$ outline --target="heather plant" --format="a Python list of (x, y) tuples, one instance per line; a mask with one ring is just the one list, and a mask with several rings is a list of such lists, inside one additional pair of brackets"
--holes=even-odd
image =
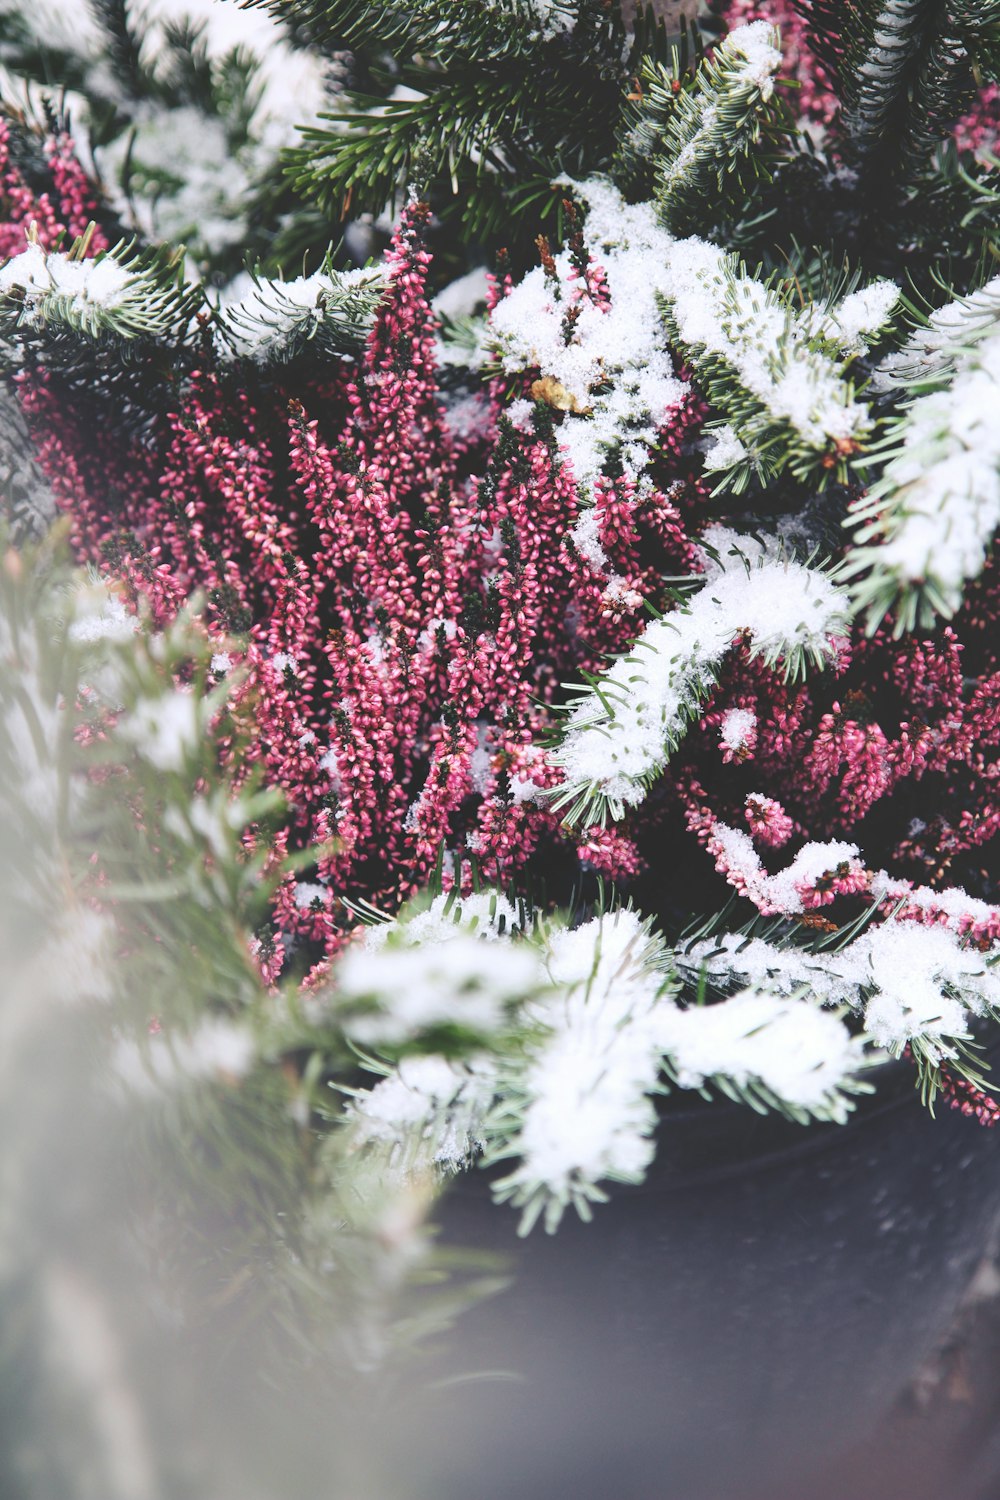
[[(996, 241), (996, 16), (992, 4), (714, 4), (679, 35), (641, 8), (632, 25), (604, 3), (274, 4), (284, 46), (340, 73), (344, 107), (325, 124), (303, 116), (284, 186), (235, 207), (192, 208), (195, 254), (183, 255), (186, 167), (169, 212), (151, 171), (122, 186), (88, 171), (81, 126), (97, 131), (96, 90), (116, 78), (115, 119), (152, 121), (142, 89), (171, 115), (192, 79), (136, 39), (130, 10), (98, 7), (103, 37), (68, 62), (74, 128), (41, 86), (25, 23), (4, 19), (7, 65), (31, 82), (34, 111), (4, 117), (0, 316), (12, 436), (5, 471), (12, 526), (3, 620), (6, 738), (16, 808), (57, 815), (14, 848), (48, 849), (71, 875), (76, 919), (108, 936), (121, 1016), (110, 1065), (138, 1092), (173, 1101), (208, 1083), (222, 1100), (219, 1128), (252, 1118), (261, 1160), (242, 1150), (226, 1191), (263, 1181), (263, 1217), (288, 1216), (280, 1237), (250, 1251), (298, 1278), (330, 1256), (344, 1274), (344, 1335), (363, 1364), (384, 1348), (389, 1295), (420, 1262), (418, 1225), (449, 1175), (485, 1161), (498, 1199), (553, 1230), (569, 1206), (587, 1218), (613, 1181), (641, 1182), (672, 1096), (723, 1096), (800, 1121), (844, 1121), (888, 1057), (905, 1061), (923, 1095), (995, 1124), (984, 1046), (1000, 1011), (998, 590), (1000, 302), (988, 259)], [(250, 54), (224, 64), (194, 48), (210, 108), (252, 134)], [(60, 611), (70, 575), (13, 547), (57, 509), (88, 591)], [(54, 640), (69, 652), (38, 700), (31, 677)], [(64, 781), (47, 803), (23, 788), (57, 762)], [(238, 241), (251, 255), (241, 273), (222, 250)], [(402, 1202), (413, 1234), (386, 1229)], [(372, 258), (378, 215), (392, 239)]]

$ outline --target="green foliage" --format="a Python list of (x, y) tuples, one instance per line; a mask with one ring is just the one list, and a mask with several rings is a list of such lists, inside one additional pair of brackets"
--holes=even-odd
[(323, 361), (357, 353), (371, 329), (384, 288), (384, 278), (379, 267), (367, 272), (343, 273), (334, 269), (330, 252), (321, 267), (310, 279), (289, 284), (264, 278), (259, 272), (251, 273), (253, 294), (239, 303), (214, 309), (213, 324), (224, 346), (235, 355), (246, 355), (263, 365), (289, 364), (308, 352)]
[[(444, 7), (436, 0), (328, 0), (251, 0), (251, 4), (307, 27), (313, 40), (338, 47), (367, 48), (375, 42), (398, 56), (420, 53), (445, 65), (454, 60), (476, 62), (501, 56), (532, 57), (542, 31), (532, 0), (503, 0), (499, 3), (487, 3), (483, 0), (452, 0)], [(581, 5), (566, 1), (566, 12), (581, 10)]]
[[(664, 223), (679, 233), (718, 224), (725, 216), (724, 202), (735, 200), (741, 213), (753, 179), (766, 177), (777, 146), (791, 125), (775, 97), (773, 72), (751, 63), (732, 38), (724, 40), (709, 58), (701, 57), (692, 78), (683, 80), (683, 55), (676, 49), (669, 67), (648, 64), (642, 75), (642, 115), (633, 130), (629, 145), (638, 157), (653, 149), (655, 165), (655, 194)], [(780, 37), (776, 28), (769, 29), (769, 41), (777, 61)]]
[(42, 253), (35, 240), (0, 272), (0, 328), (9, 338), (17, 332), (25, 344), (41, 344), (57, 350), (78, 336), (94, 342), (173, 341), (181, 334), (203, 294), (185, 285), (180, 268), (181, 254), (164, 249), (139, 252), (133, 243), (122, 243), (92, 259), (85, 258), (91, 231), (76, 240), (68, 252)]
[[(330, 128), (310, 127), (287, 159), (297, 192), (338, 217), (378, 212), (412, 185), (448, 220), (457, 220), (466, 239), (501, 241), (524, 253), (544, 219), (558, 213), (559, 196), (549, 185), (560, 174), (580, 175), (611, 163), (620, 114), (643, 60), (663, 55), (664, 31), (649, 13), (642, 16), (629, 43), (618, 8), (593, 0), (574, 0), (564, 8), (572, 29), (542, 24), (526, 0), (499, 6), (464, 0), (443, 7), (438, 3), (376, 5), (349, 0), (340, 4), (312, 6), (306, 18), (332, 43), (363, 46), (368, 86), (347, 92), (344, 109), (329, 115)], [(270, 8), (283, 15), (290, 7), (280, 0)]]
[(867, 190), (884, 192), (886, 174), (913, 180), (926, 169), (936, 148), (971, 100), (975, 79), (995, 68), (1000, 10), (994, 0), (977, 3), (961, 0), (796, 0), (797, 7), (812, 25), (816, 48), (835, 80), (843, 103), (843, 121), (856, 165), (862, 170)]
[[(277, 796), (219, 760), (220, 735), (237, 767), (253, 716), (231, 712), (239, 675), (212, 687), (211, 651), (194, 609), (161, 633), (140, 629), (121, 600), (68, 566), (58, 533), (38, 547), (16, 552), (0, 534), (0, 949), (3, 955), (0, 1068), (4, 1200), (0, 1215), (0, 1288), (7, 1310), (5, 1352), (16, 1349), (25, 1438), (4, 1455), (2, 1475), (54, 1475), (62, 1500), (89, 1500), (94, 1475), (112, 1500), (149, 1492), (123, 1486), (114, 1444), (99, 1420), (104, 1384), (93, 1370), (77, 1389), (62, 1353), (74, 1335), (74, 1307), (130, 1368), (129, 1398), (141, 1416), (140, 1472), (164, 1478), (161, 1493), (206, 1493), (239, 1500), (267, 1473), (268, 1492), (308, 1493), (303, 1455), (322, 1447), (326, 1474), (365, 1453), (365, 1369), (386, 1373), (472, 1301), (498, 1287), (495, 1266), (435, 1249), (423, 1224), (441, 1188), (437, 1172), (404, 1181), (386, 1149), (354, 1150), (332, 1082), (348, 1085), (360, 1075), (336, 1001), (264, 985), (251, 951), (276, 881), (295, 863), (272, 869), (253, 849), (253, 832), (273, 815)], [(212, 1443), (178, 1463), (172, 1437), (178, 1422), (191, 1431), (190, 1397), (211, 1411)], [(28, 1290), (50, 1301), (60, 1289), (67, 1322), (26, 1300)], [(327, 1449), (332, 1414), (345, 1427), (332, 1470)], [(295, 1392), (275, 1432), (275, 1390)], [(60, 1391), (60, 1441), (52, 1444), (53, 1390)], [(254, 1421), (266, 1390), (269, 1421)], [(29, 1448), (42, 1434), (45, 1463)]]
[[(676, 301), (663, 300), (663, 317), (674, 344), (694, 366), (699, 386), (713, 407), (723, 413), (749, 454), (748, 460), (729, 476), (729, 485), (739, 494), (755, 474), (768, 479), (787, 471), (800, 483), (821, 486), (834, 479), (847, 479), (850, 458), (858, 452), (871, 426), (864, 408), (856, 404), (854, 381), (843, 370), (849, 359), (821, 333), (823, 318), (814, 306), (797, 307), (798, 288), (775, 277), (762, 280), (752, 275), (736, 255), (720, 255), (716, 279), (705, 281), (705, 293), (713, 296), (715, 321), (725, 337), (717, 346), (684, 335), (685, 324)], [(791, 389), (805, 396), (806, 420), (792, 421), (784, 404)], [(761, 376), (751, 383), (739, 362), (750, 355)]]

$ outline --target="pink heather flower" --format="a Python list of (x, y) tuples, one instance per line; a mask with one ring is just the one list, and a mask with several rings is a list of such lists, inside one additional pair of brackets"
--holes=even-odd
[(744, 707), (733, 707), (723, 713), (719, 725), (720, 743), (723, 761), (727, 763), (744, 761), (753, 758), (757, 742), (757, 719), (754, 710)]
[(795, 830), (795, 824), (785, 811), (780, 802), (775, 799), (757, 794), (749, 794), (746, 799), (745, 817), (752, 836), (756, 842), (771, 847), (779, 847), (785, 844)]
[[(546, 794), (561, 778), (546, 756), (565, 687), (635, 641), (647, 606), (666, 606), (665, 577), (700, 572), (699, 533), (710, 513), (695, 444), (708, 408), (693, 390), (667, 418), (644, 489), (626, 478), (599, 478), (586, 509), (558, 445), (558, 413), (524, 399), (531, 380), (494, 378), (471, 423), (452, 422), (435, 367), (435, 323), (427, 295), (426, 210), (410, 206), (389, 252), (386, 297), (361, 357), (328, 373), (268, 376), (216, 362), (205, 345), (177, 379), (172, 407), (137, 438), (99, 425), (53, 372), (28, 367), (18, 385), (53, 491), (73, 522), (73, 545), (161, 628), (198, 592), (213, 653), (239, 674), (218, 754), (240, 776), (255, 766), (285, 795), (285, 824), (267, 840), (271, 873), (288, 852), (319, 846), (309, 876), (278, 880), (269, 924), (256, 935), (254, 955), (268, 984), (280, 977), (291, 955), (319, 984), (348, 927), (341, 896), (363, 896), (389, 909), (429, 879), (444, 855), (444, 880), (470, 881), (473, 855), (485, 879), (506, 881), (525, 868), (590, 871), (640, 891), (647, 878), (666, 908), (683, 903), (712, 865), (760, 911), (806, 917), (816, 909), (874, 900), (911, 921), (946, 921), (976, 942), (997, 936), (997, 910), (953, 889), (987, 862), (986, 845), (999, 836), (1000, 569), (989, 564), (949, 627), (928, 638), (854, 635), (829, 670), (793, 684), (738, 645), (727, 655), (716, 690), (648, 800), (617, 828), (566, 831)], [(46, 235), (88, 213), (84, 184), (66, 154), (58, 154), (59, 187), (42, 203), (12, 179), (7, 232), (24, 237), (24, 213), (35, 212)], [(603, 275), (580, 244), (573, 296), (602, 298)], [(502, 298), (511, 281), (502, 270), (490, 295)], [(857, 850), (886, 872), (872, 877)], [(518, 398), (517, 426), (504, 412)]]
[(585, 830), (578, 846), (581, 862), (612, 881), (628, 882), (633, 879), (646, 867), (646, 863), (634, 841), (613, 829), (594, 826)]
[(1000, 87), (994, 82), (989, 82), (982, 88), (971, 110), (960, 119), (955, 128), (955, 140), (960, 150), (982, 156), (995, 153), (1000, 136)]

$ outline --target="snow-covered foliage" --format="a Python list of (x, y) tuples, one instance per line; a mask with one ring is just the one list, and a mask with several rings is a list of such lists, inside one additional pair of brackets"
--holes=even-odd
[(649, 624), (630, 650), (578, 697), (567, 719), (562, 742), (554, 758), (566, 777), (556, 796), (556, 806), (568, 807), (568, 819), (621, 818), (626, 808), (640, 804), (716, 681), (722, 659), (740, 636), (753, 654), (795, 677), (810, 663), (820, 666), (833, 660), (847, 623), (847, 599), (822, 571), (782, 556), (778, 549), (718, 528), (705, 534), (716, 556), (708, 558), (706, 582), (690, 603)]
[[(352, 1089), (344, 1116), (352, 1150), (376, 1141), (391, 1146), (391, 1159), (400, 1171), (454, 1170), (481, 1151), (489, 1162), (512, 1162), (511, 1170), (494, 1184), (497, 1197), (523, 1210), (522, 1233), (541, 1216), (552, 1231), (569, 1205), (588, 1218), (609, 1180), (640, 1182), (654, 1154), (659, 1098), (669, 1081), (683, 1089), (715, 1084), (725, 1092), (783, 1109), (795, 1118), (844, 1118), (866, 1045), (806, 992), (806, 987), (756, 987), (706, 1005), (680, 1004), (680, 981), (669, 949), (631, 909), (612, 910), (577, 927), (548, 922), (534, 938), (499, 935), (496, 913), (505, 903), (494, 895), (477, 899), (485, 923), (479, 939), (468, 939), (468, 919), (443, 921), (444, 899), (439, 897), (408, 937), (406, 983), (421, 991), (424, 972), (438, 975), (444, 997), (431, 1019), (466, 1022), (466, 993), (473, 1010), (483, 981), (464, 959), (477, 940), (498, 992), (521, 992), (507, 1019), (507, 1040), (495, 1034), (493, 1055), (483, 1052), (460, 1067), (438, 1055), (405, 1058), (369, 1091)], [(404, 972), (370, 965), (360, 990), (396, 1013), (412, 1013), (413, 1005), (397, 990)], [(358, 997), (358, 953), (366, 963), (370, 949), (352, 949), (337, 968), (337, 995), (350, 1004)], [(385, 1046), (404, 1038), (395, 1032), (377, 1038)]]
[(814, 315), (813, 335), (831, 344), (846, 358), (867, 355), (871, 343), (886, 329), (899, 302), (901, 292), (897, 283), (886, 278), (880, 278), (847, 294), (824, 311), (818, 307), (804, 310), (801, 319), (803, 327), (809, 327), (809, 317)]
[[(720, 186), (725, 172), (732, 169), (734, 160), (758, 144), (761, 131), (759, 113), (773, 95), (776, 75), (782, 64), (779, 30), (764, 19), (735, 28), (723, 39), (708, 62), (699, 70), (692, 88), (677, 92), (663, 134), (663, 151), (657, 167), (657, 198), (666, 223), (696, 195), (703, 195)], [(672, 94), (673, 78), (661, 81), (655, 73), (647, 81), (653, 88), (666, 82)]]
[(789, 865), (774, 874), (768, 872), (750, 834), (716, 819), (713, 824), (709, 847), (732, 885), (752, 900), (759, 911), (767, 915), (777, 914), (788, 915), (804, 911), (818, 881), (839, 870), (857, 879), (859, 889), (864, 883), (857, 845), (844, 841), (810, 841), (801, 847)]
[(582, 274), (571, 251), (563, 251), (529, 273), (499, 302), (490, 319), (490, 332), (506, 372), (540, 371), (531, 393), (563, 413), (559, 443), (586, 498), (611, 461), (631, 478), (642, 478), (651, 460), (651, 445), (689, 388), (677, 377), (667, 332), (690, 354), (729, 418), (708, 461), (713, 469), (728, 468), (748, 456), (766, 468), (775, 445), (774, 428), (790, 429), (803, 463), (814, 464), (832, 452), (837, 463), (856, 449), (870, 425), (868, 413), (840, 372), (843, 362), (865, 349), (865, 338), (886, 324), (899, 289), (887, 280), (875, 282), (822, 313), (811, 306), (802, 312), (744, 271), (734, 256), (698, 237), (676, 240), (663, 226), (655, 203), (628, 204), (609, 181), (567, 182), (587, 206), (586, 241), (600, 261)]
[(429, 1054), (403, 1059), (370, 1090), (353, 1090), (345, 1111), (345, 1128), (349, 1134), (351, 1151), (378, 1143), (389, 1147), (389, 1165), (404, 1179), (424, 1170), (453, 1172), (469, 1165), (485, 1147), (484, 1119), (495, 1092), (496, 1078), (494, 1062), (485, 1056), (458, 1063), (439, 1055)]
[[(983, 571), (1000, 519), (1000, 303), (987, 291), (968, 315), (947, 308), (898, 358), (920, 363), (927, 372), (918, 377), (921, 385), (944, 373), (945, 383), (914, 398), (892, 430), (889, 459), (877, 484), (853, 513), (858, 549), (848, 560), (848, 575), (865, 574), (854, 590), (873, 630), (889, 608), (900, 601), (895, 625), (900, 634), (917, 623), (928, 628), (938, 613), (950, 618), (960, 606), (965, 584)], [(947, 365), (955, 369), (947, 381)]]
[(654, 1153), (655, 1095), (662, 1065), (656, 1018), (673, 990), (662, 942), (655, 942), (634, 912), (622, 911), (593, 920), (576, 930), (555, 930), (547, 940), (548, 972), (556, 987), (551, 997), (531, 1007), (526, 1020), (539, 1031), (525, 1061), (505, 1082), (492, 1126), (498, 1138), (489, 1155), (492, 1160), (516, 1158), (516, 1167), (495, 1186), (499, 1197), (523, 1209), (522, 1231), (528, 1230), (541, 1213), (550, 1231), (570, 1204), (588, 1218), (592, 1202), (603, 1202), (602, 1180), (640, 1181)]
[[(74, 32), (68, 5), (48, 0), (22, 22), (0, 9), (2, 59), (30, 71), (33, 35), (71, 58), (73, 125), (39, 103), (0, 118), (0, 315), (12, 454), (43, 474), (88, 583), (63, 587), (41, 634), (0, 624), (0, 765), (17, 794), (0, 790), (12, 839), (45, 829), (32, 892), (59, 888), (45, 949), (58, 964), (75, 941), (94, 992), (135, 974), (112, 1068), (167, 1111), (260, 1088), (329, 1184), (326, 1222), (340, 1247), (375, 1202), (427, 1206), (445, 1176), (478, 1160), (504, 1164), (498, 1195), (549, 1226), (647, 1172), (671, 1094), (693, 1088), (806, 1121), (842, 1121), (878, 1048), (908, 1061), (922, 1090), (993, 1121), (974, 1050), (999, 1008), (995, 861), (999, 594), (989, 551), (1000, 513), (1000, 281), (985, 282), (993, 188), (947, 146), (921, 183), (908, 176), (920, 133), (945, 117), (863, 37), (826, 55), (876, 89), (907, 142), (879, 201), (859, 92), (838, 101), (808, 71), (812, 30), (783, 7), (785, 38), (745, 0), (731, 0), (728, 32), (668, 37), (644, 12), (632, 29), (602, 0), (353, 0), (336, 10), (185, 0), (108, 0)], [(897, 325), (921, 295), (936, 301), (945, 264), (959, 294), (907, 339)], [(947, 612), (954, 624), (900, 641), (878, 623), (890, 607), (899, 632)], [(327, 130), (315, 123), (329, 84), (343, 99)], [(782, 103), (786, 70), (804, 82), (794, 118)], [(3, 552), (0, 594), (13, 590), (23, 562)], [(279, 165), (296, 119), (305, 133)]]
[(732, 426), (726, 422), (713, 429), (709, 434), (710, 444), (705, 450), (704, 463), (707, 473), (731, 468), (746, 461), (749, 457), (748, 451)]
[(851, 1107), (849, 1096), (843, 1092), (863, 1064), (864, 1044), (836, 1015), (822, 1009), (804, 989), (780, 998), (769, 990), (750, 987), (712, 1004), (676, 1009), (663, 1017), (662, 1044), (672, 1073), (680, 1087), (695, 1088), (714, 1078), (740, 1089), (749, 1089), (766, 1103), (820, 1118), (845, 1119)]
[(319, 354), (335, 354), (354, 349), (371, 324), (386, 281), (381, 268), (359, 269), (351, 271), (322, 270), (310, 276), (284, 281), (245, 274), (229, 285), (219, 316), (231, 353), (263, 363), (288, 361), (310, 342)]
[(900, 348), (887, 354), (875, 371), (871, 383), (872, 389), (881, 393), (903, 391), (928, 381), (935, 381), (953, 371), (957, 362), (962, 363), (980, 340), (994, 335), (1000, 322), (1000, 277), (995, 277), (967, 297), (952, 300), (930, 314), (925, 324), (917, 328)]
[(652, 204), (628, 205), (609, 181), (567, 183), (587, 204), (586, 239), (599, 262), (581, 275), (569, 250), (558, 252), (547, 266), (534, 268), (499, 302), (490, 319), (490, 333), (507, 373), (538, 369), (532, 394), (565, 414), (558, 433), (560, 447), (586, 497), (591, 499), (596, 481), (613, 459), (630, 478), (641, 479), (649, 465), (651, 445), (688, 388), (676, 375), (657, 303), (657, 293), (666, 293), (670, 285), (667, 258), (672, 240), (659, 224)]
[[(248, 209), (260, 182), (277, 168), (280, 152), (294, 141), (297, 127), (314, 121), (336, 92), (331, 66), (312, 50), (293, 45), (288, 27), (261, 7), (245, 8), (235, 0), (126, 0), (119, 13), (129, 40), (115, 35), (116, 11), (73, 0), (52, 0), (26, 7), (14, 0), (0, 0), (0, 19), (13, 14), (34, 45), (46, 52), (73, 55), (80, 85), (64, 98), (54, 89), (39, 97), (39, 107), (67, 107), (83, 154), (125, 226), (153, 241), (187, 245), (192, 273), (239, 255), (248, 233)], [(108, 65), (109, 45), (112, 56), (129, 59), (124, 76)], [(19, 104), (17, 81), (9, 79), (6, 93)]]
[(847, 944), (820, 953), (738, 934), (724, 934), (696, 943), (677, 957), (678, 966), (693, 976), (703, 971), (714, 984), (744, 984), (781, 998), (808, 990), (822, 1005), (849, 1008), (859, 1015), (874, 1042), (897, 1055), (917, 1039), (939, 1060), (955, 1057), (954, 1041), (969, 1038), (972, 1019), (1000, 1011), (1000, 944), (985, 952), (942, 924), (926, 925), (891, 918), (872, 924)]
[(425, 911), (402, 914), (395, 922), (367, 927), (362, 941), (349, 948), (338, 968), (337, 995), (345, 1005), (361, 1007), (361, 1012), (347, 1023), (351, 1035), (367, 1045), (397, 1045), (441, 1027), (488, 1037), (504, 1027), (510, 1007), (544, 982), (538, 957), (531, 946), (509, 944), (510, 933), (518, 930), (519, 914), (501, 894), (493, 892), (456, 901), (453, 896), (438, 896)]
[(169, 299), (152, 275), (134, 269), (111, 252), (90, 260), (62, 252), (44, 252), (38, 244), (30, 243), (24, 251), (0, 266), (0, 319), (5, 326), (34, 328), (45, 324), (64, 325), (96, 339), (110, 330), (121, 338), (160, 332), (169, 326)]
[[(818, 348), (813, 310), (798, 312), (788, 300), (747, 272), (735, 255), (696, 236), (672, 243), (667, 254), (667, 279), (663, 303), (670, 332), (691, 358), (713, 401), (719, 404), (737, 438), (765, 471), (787, 463), (795, 473), (807, 473), (828, 458), (836, 467), (859, 446), (871, 427), (868, 411), (840, 370), (846, 353), (835, 360)], [(864, 303), (862, 313), (840, 309), (849, 320), (843, 331), (844, 344), (856, 345), (859, 328), (851, 326), (860, 315), (865, 325), (881, 315), (884, 301), (878, 296), (874, 310)]]

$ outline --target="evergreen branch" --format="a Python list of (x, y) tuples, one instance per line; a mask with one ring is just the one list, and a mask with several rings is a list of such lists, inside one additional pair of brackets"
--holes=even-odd
[(763, 925), (759, 919), (736, 932), (719, 931), (687, 943), (677, 955), (678, 970), (691, 982), (725, 991), (739, 985), (762, 989), (780, 999), (808, 991), (821, 1006), (851, 1010), (863, 1020), (867, 1037), (892, 1056), (909, 1055), (916, 1061), (925, 1084), (924, 1103), (932, 1103), (940, 1065), (945, 1063), (974, 1085), (984, 1085), (969, 1051), (971, 1017), (995, 1013), (1000, 994), (995, 972), (996, 952), (985, 956), (954, 931), (886, 918), (876, 923), (871, 912), (821, 942), (803, 941), (801, 933), (783, 923)]
[[(1000, 327), (992, 283), (971, 305), (971, 317), (958, 303), (940, 312), (930, 326), (930, 368), (916, 387), (920, 392), (890, 428), (881, 448), (885, 463), (881, 478), (853, 509), (847, 523), (855, 530), (856, 545), (844, 561), (841, 577), (856, 579), (852, 591), (856, 609), (866, 612), (868, 632), (873, 632), (890, 609), (895, 609), (895, 635), (918, 627), (930, 628), (939, 614), (949, 618), (960, 606), (965, 582), (981, 573), (1000, 520), (1000, 426), (995, 417), (1000, 404)], [(904, 362), (921, 354), (903, 351)]]
[(349, 48), (369, 48), (376, 44), (402, 57), (418, 53), (443, 63), (488, 61), (503, 57), (525, 57), (534, 54), (540, 41), (554, 34), (571, 21), (573, 7), (570, 0), (449, 0), (445, 6), (437, 0), (247, 0), (247, 7), (265, 7), (278, 17), (306, 26), (315, 40)]
[(974, 3), (964, 0), (795, 0), (796, 6), (812, 26), (815, 49), (836, 82), (843, 106), (842, 118), (856, 163), (862, 168), (866, 191), (873, 191), (881, 169), (892, 170), (894, 162), (904, 179), (916, 180), (925, 170), (932, 155), (973, 98), (976, 79), (996, 55), (999, 14), (996, 0)]
[(152, 79), (141, 58), (141, 38), (133, 23), (126, 0), (90, 0), (90, 8), (108, 36), (108, 56), (116, 77), (131, 98), (138, 99), (148, 92)]
[(597, 145), (601, 126), (601, 91), (611, 103), (616, 93), (609, 83), (595, 84), (594, 112), (582, 127), (579, 91), (583, 81), (569, 68), (558, 74), (532, 74), (515, 67), (509, 71), (471, 70), (453, 77), (420, 79), (429, 91), (414, 98), (381, 100), (372, 96), (351, 95), (356, 109), (326, 116), (334, 129), (312, 126), (302, 132), (304, 144), (288, 152), (288, 167), (298, 191), (319, 201), (333, 214), (378, 213), (407, 186), (452, 200), (471, 234), (509, 233), (514, 204), (522, 215), (531, 213), (534, 194), (526, 178), (549, 180), (611, 144)]
[(134, 252), (125, 242), (91, 259), (85, 259), (86, 236), (76, 241), (69, 252), (43, 252), (37, 243), (29, 243), (27, 249), (0, 268), (0, 326), (9, 334), (16, 332), (37, 336), (81, 335), (92, 342), (106, 340), (165, 339), (183, 327), (201, 294), (185, 287), (180, 279), (179, 254)]
[(656, 197), (663, 221), (674, 230), (703, 215), (713, 192), (722, 192), (727, 178), (745, 163), (760, 177), (768, 171), (761, 141), (778, 135), (780, 115), (774, 103), (775, 74), (781, 63), (780, 37), (776, 28), (761, 20), (736, 29), (698, 67), (690, 87), (679, 86), (679, 57), (672, 69), (648, 69), (643, 76), (651, 119), (640, 131), (640, 144), (646, 144), (651, 126), (657, 138)]
[(719, 542), (729, 550), (690, 605), (652, 622), (627, 653), (591, 684), (579, 690), (553, 761), (563, 769), (565, 780), (552, 794), (555, 807), (569, 808), (564, 821), (621, 819), (627, 808), (641, 803), (716, 683), (723, 659), (737, 637), (747, 643), (750, 653), (793, 678), (828, 662), (848, 624), (847, 600), (824, 573), (768, 553), (762, 543), (720, 531)]
[(923, 1105), (933, 1115), (938, 1095), (948, 1098), (953, 1094), (955, 1079), (983, 1094), (995, 1091), (996, 1085), (991, 1083), (985, 1075), (989, 1070), (989, 1065), (974, 1042), (957, 1039), (952, 1040), (947, 1057), (942, 1057), (940, 1046), (917, 1036), (895, 1051), (897, 1056), (905, 1057), (914, 1064), (917, 1076), (916, 1084)]
[(933, 153), (946, 137), (957, 119), (971, 106), (976, 95), (969, 35), (940, 30), (928, 37), (912, 87), (912, 99), (905, 124), (901, 146), (902, 159), (910, 175), (915, 175), (922, 170)]
[(955, 298), (928, 316), (900, 349), (887, 355), (876, 368), (871, 381), (871, 389), (881, 394), (924, 390), (944, 384), (982, 340), (995, 335), (1000, 325), (1000, 275), (966, 297)]
[(718, 407), (749, 454), (753, 465), (767, 475), (788, 468), (799, 481), (822, 481), (832, 475), (846, 479), (847, 461), (866, 441), (871, 423), (866, 407), (854, 401), (853, 384), (839, 373), (845, 356), (832, 357), (819, 346), (814, 310), (796, 313), (787, 296), (749, 275), (738, 259), (699, 239), (680, 240), (669, 254), (673, 288), (663, 302), (664, 317), (672, 339), (694, 366), (698, 381), (712, 405)]
[(669, 42), (663, 22), (655, 16), (651, 7), (637, 12), (636, 29), (628, 65), (633, 85), (624, 102), (615, 167), (615, 178), (628, 188), (630, 196), (647, 199), (653, 192), (656, 165), (665, 147), (665, 134), (683, 89), (692, 87), (691, 70), (700, 66), (703, 56), (700, 33), (684, 27), (678, 44)]
[(929, 166), (908, 188), (905, 197), (901, 200), (897, 232), (904, 234), (908, 243), (924, 247), (919, 259), (906, 269), (915, 287), (927, 300), (936, 300), (945, 281), (956, 289), (971, 290), (982, 283), (1000, 257), (1000, 162), (986, 153), (974, 163), (958, 150), (955, 141), (947, 141), (934, 153)]
[(309, 347), (323, 359), (355, 355), (370, 331), (384, 291), (385, 279), (381, 268), (335, 271), (328, 256), (322, 268), (311, 276), (287, 282), (253, 275), (253, 292), (239, 302), (226, 304), (215, 314), (215, 324), (229, 351), (235, 356), (253, 359), (260, 364), (287, 363), (300, 357)]
[(864, 7), (867, 11), (851, 48), (845, 55), (841, 76), (844, 124), (855, 152), (861, 160), (884, 149), (906, 100), (929, 24), (934, 0), (882, 0)]
[(326, 130), (314, 125), (302, 131), (304, 144), (287, 154), (296, 189), (315, 197), (336, 214), (378, 211), (409, 183), (421, 190), (439, 174), (446, 174), (454, 194), (459, 192), (459, 173), (467, 187), (470, 173), (474, 187), (511, 169), (507, 150), (525, 126), (530, 94), (520, 78), (471, 77), (444, 81), (436, 91), (417, 99), (381, 99), (351, 96), (364, 109), (324, 117), (340, 129)]

